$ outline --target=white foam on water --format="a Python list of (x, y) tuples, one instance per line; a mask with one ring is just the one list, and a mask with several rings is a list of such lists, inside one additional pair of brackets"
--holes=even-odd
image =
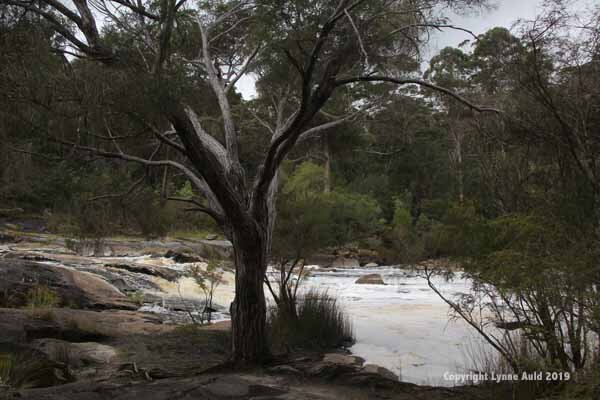
[[(367, 269), (347, 269), (334, 271), (314, 271), (304, 284), (303, 290), (314, 288), (326, 290), (336, 297), (353, 322), (356, 342), (350, 349), (352, 353), (366, 359), (366, 363), (373, 363), (386, 368), (397, 374), (402, 381), (430, 385), (451, 385), (455, 383), (443, 380), (444, 373), (464, 373), (467, 369), (466, 348), (476, 343), (480, 345), (481, 341), (465, 322), (449, 320), (449, 306), (428, 287), (426, 280), (407, 269), (387, 267)], [(435, 278), (434, 283), (446, 296), (467, 292), (470, 285), (468, 281), (460, 277), (450, 282)], [(383, 278), (387, 285), (367, 285), (354, 283), (359, 276), (378, 272)]]

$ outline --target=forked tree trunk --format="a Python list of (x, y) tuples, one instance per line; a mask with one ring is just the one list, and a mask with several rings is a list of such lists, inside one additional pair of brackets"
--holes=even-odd
[(239, 238), (234, 234), (235, 263), (236, 273), (235, 298), (231, 308), (232, 318), (232, 357), (234, 361), (242, 363), (253, 363), (262, 361), (268, 354), (266, 327), (266, 303), (263, 284), (266, 271), (268, 254), (265, 240), (259, 235), (252, 241)]

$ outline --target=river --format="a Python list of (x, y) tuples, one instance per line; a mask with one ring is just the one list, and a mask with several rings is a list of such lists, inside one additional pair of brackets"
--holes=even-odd
[[(347, 269), (330, 272), (323, 270), (312, 270), (311, 275), (304, 283), (305, 290), (311, 288), (323, 289), (336, 296), (353, 323), (356, 338), (356, 342), (350, 349), (352, 353), (365, 359), (367, 363), (372, 363), (385, 367), (398, 375), (401, 381), (433, 385), (453, 385), (454, 381), (444, 380), (444, 373), (466, 373), (470, 365), (472, 356), (489, 350), (476, 335), (473, 330), (462, 321), (449, 319), (449, 307), (428, 286), (426, 280), (406, 268), (380, 267), (376, 268)], [(434, 280), (435, 285), (447, 296), (468, 291), (470, 282), (460, 278), (448, 282), (440, 278)], [(383, 278), (387, 285), (367, 285), (354, 283), (360, 276), (378, 272)]]

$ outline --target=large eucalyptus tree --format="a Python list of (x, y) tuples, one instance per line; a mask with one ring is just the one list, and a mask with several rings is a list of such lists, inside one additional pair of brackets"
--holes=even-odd
[[(105, 144), (94, 146), (50, 132), (54, 140), (78, 150), (153, 167), (169, 167), (186, 176), (202, 199), (185, 199), (216, 220), (235, 247), (236, 291), (232, 309), (232, 353), (235, 360), (254, 363), (267, 354), (265, 327), (266, 306), (263, 285), (272, 238), (279, 167), (288, 154), (303, 137), (316, 135), (353, 117), (364, 102), (356, 102), (349, 114), (335, 117), (323, 112), (334, 92), (345, 91), (350, 94), (362, 83), (377, 82), (395, 85), (420, 85), (445, 93), (475, 111), (494, 111), (471, 103), (463, 97), (402, 72), (419, 54), (420, 47), (433, 29), (455, 29), (441, 16), (446, 9), (481, 6), (484, 0), (74, 0), (0, 0), (0, 5), (17, 8), (46, 21), (65, 44), (54, 49), (72, 64), (89, 63), (98, 64), (98, 71), (116, 70), (123, 84), (139, 81), (138, 98), (123, 105), (131, 122), (145, 127), (160, 145), (172, 148), (182, 156), (178, 159), (157, 159), (157, 150), (147, 157), (127, 151), (126, 145), (136, 136), (114, 134), (110, 127), (114, 110), (106, 111), (101, 135)], [(240, 134), (248, 123), (257, 119), (270, 137), (259, 168), (249, 177), (241, 160)], [(258, 95), (271, 100), (265, 118), (240, 103), (233, 90), (242, 77), (251, 73), (262, 82)], [(314, 121), (319, 112), (331, 119), (317, 126)], [(208, 115), (207, 101), (217, 107), (219, 116)], [(146, 112), (149, 103), (153, 105), (153, 113)], [(97, 96), (104, 95), (101, 84)], [(87, 86), (84, 74), (81, 87)]]

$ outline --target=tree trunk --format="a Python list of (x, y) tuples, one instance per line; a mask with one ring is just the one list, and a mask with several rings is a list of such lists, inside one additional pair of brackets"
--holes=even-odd
[[(169, 167), (165, 166), (163, 170), (163, 173), (161, 187), (161, 202), (166, 202), (167, 198), (167, 189), (168, 177)], [(166, 153), (166, 158), (168, 161), (169, 157), (169, 152), (170, 148), (168, 147), (167, 146)]]
[(331, 157), (330, 153), (329, 140), (326, 134), (323, 140), (323, 151), (325, 159), (324, 174), (324, 193), (331, 193)]
[(464, 132), (456, 130), (462, 128), (454, 128), (454, 126), (451, 130), (451, 134), (454, 144), (454, 160), (456, 164), (456, 169), (458, 190), (458, 194), (459, 202), (462, 203), (464, 202), (464, 180), (463, 157), (463, 153), (462, 146), (464, 138)]
[(264, 359), (268, 354), (266, 327), (266, 304), (263, 283), (267, 265), (267, 248), (265, 239), (257, 234), (254, 240), (243, 239), (234, 233), (234, 243), (236, 275), (235, 298), (231, 308), (232, 324), (232, 357), (234, 361), (242, 363), (256, 363)]

